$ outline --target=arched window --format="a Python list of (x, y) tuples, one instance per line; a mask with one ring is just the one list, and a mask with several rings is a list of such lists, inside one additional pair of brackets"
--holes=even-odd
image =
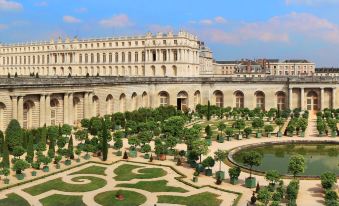
[(106, 63), (106, 53), (103, 53), (103, 63)]
[(132, 61), (131, 57), (132, 59), (131, 55), (132, 57), (131, 52), (128, 52), (128, 62), (131, 62)]
[(167, 92), (163, 91), (159, 93), (160, 102), (160, 106), (168, 106), (169, 104), (169, 94)]
[(318, 106), (318, 96), (316, 92), (314, 91), (310, 91), (309, 93), (308, 91), (307, 98), (307, 110), (312, 111), (318, 111), (319, 107)]
[(112, 53), (109, 53), (109, 63), (112, 63)]
[(73, 112), (75, 122), (77, 123), (80, 122), (83, 118), (83, 111), (81, 105), (82, 107), (82, 103), (78, 97), (74, 97), (73, 100), (73, 108), (74, 114)]
[(29, 101), (24, 102), (23, 107), (23, 127), (24, 129), (28, 129), (32, 128), (32, 120), (33, 122), (32, 115), (34, 107), (34, 103), (33, 102), (29, 100)]
[(196, 91), (194, 94), (194, 107), (195, 109), (196, 105), (201, 104), (201, 95), (200, 91)]
[(115, 63), (118, 63), (119, 59), (119, 56), (117, 52), (115, 54)]
[(235, 107), (238, 108), (244, 108), (244, 94), (240, 91), (236, 91), (235, 94)]
[(135, 52), (135, 62), (138, 62), (138, 52)]
[(218, 90), (219, 91), (215, 91), (214, 93), (215, 99), (215, 105), (218, 107), (223, 107), (224, 101), (223, 93), (222, 92)]
[(100, 109), (99, 104), (99, 100), (98, 96), (93, 96), (92, 100), (93, 102), (93, 111), (94, 109), (93, 114), (95, 116), (100, 116), (100, 112), (99, 109)]
[(91, 54), (91, 63), (94, 63), (94, 54)]
[(161, 68), (162, 72), (162, 76), (164, 76), (165, 78), (166, 74), (166, 67), (163, 65)]
[(146, 108), (149, 107), (148, 102), (148, 94), (145, 92), (143, 92), (142, 97), (142, 107)]
[(177, 74), (177, 67), (173, 65), (172, 70), (173, 68), (173, 76), (175, 76), (176, 78)]
[(278, 92), (277, 95), (277, 109), (280, 110), (284, 110), (286, 107), (286, 96), (284, 92)]
[(82, 63), (82, 54), (79, 54), (79, 63)]
[(85, 54), (85, 63), (88, 63), (88, 54)]
[(51, 119), (50, 118), (51, 122), (51, 125), (56, 125), (58, 124), (57, 119), (58, 110), (57, 110), (59, 105), (59, 101), (56, 99), (52, 99), (50, 102)]
[(100, 63), (100, 55), (101, 54), (97, 53), (97, 63)]
[(108, 95), (106, 99), (106, 113), (110, 115), (111, 114), (112, 114), (114, 110), (114, 106), (113, 97), (112, 95)]
[(125, 54), (126, 53), (122, 52), (122, 62), (125, 62)]
[(132, 94), (131, 101), (131, 110), (133, 111), (137, 109), (137, 95), (135, 92)]
[(0, 102), (0, 130), (3, 131), (5, 130), (5, 122), (4, 124), (5, 120), (5, 111), (6, 107), (4, 103)]
[(256, 99), (256, 108), (260, 108), (261, 110), (265, 110), (265, 95), (262, 91), (258, 91), (255, 93)]
[(119, 99), (120, 101), (120, 112), (125, 112), (126, 110), (126, 95), (125, 94), (121, 94)]
[(152, 65), (151, 68), (152, 76), (155, 76), (156, 75), (155, 66)]

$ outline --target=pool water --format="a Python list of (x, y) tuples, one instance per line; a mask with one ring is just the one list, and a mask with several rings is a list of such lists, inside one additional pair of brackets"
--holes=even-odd
[(263, 172), (274, 169), (283, 174), (287, 174), (289, 158), (294, 154), (300, 154), (305, 157), (306, 165), (305, 172), (298, 175), (313, 176), (319, 176), (323, 173), (329, 171), (333, 172), (339, 175), (339, 144), (304, 144), (277, 144), (261, 146), (249, 148), (245, 148), (242, 150), (235, 152), (232, 157), (237, 163), (243, 166), (242, 161), (242, 157), (244, 152), (253, 150), (257, 151), (263, 155), (263, 157), (261, 165), (257, 167), (252, 168)]

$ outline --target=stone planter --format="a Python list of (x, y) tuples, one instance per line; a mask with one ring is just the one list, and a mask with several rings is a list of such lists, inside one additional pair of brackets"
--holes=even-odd
[(44, 172), (49, 172), (49, 167), (48, 166), (44, 166), (43, 169)]
[(263, 135), (259, 132), (256, 133), (256, 138), (261, 138), (262, 136)]
[(194, 182), (198, 182), (198, 177), (196, 176), (194, 176), (192, 181)]
[(137, 151), (135, 150), (130, 150), (129, 153), (129, 157), (135, 158), (136, 156), (137, 158)]
[(282, 132), (278, 131), (280, 132), (277, 132), (277, 137), (282, 137), (283, 136)]
[(272, 136), (271, 132), (270, 134), (269, 132), (267, 135), (268, 138), (271, 138)]
[(211, 146), (212, 142), (211, 139), (205, 139), (206, 142), (208, 146)]
[(24, 174), (16, 174), (16, 178), (19, 180), (23, 180), (24, 178)]
[(251, 177), (249, 177), (245, 179), (245, 186), (248, 188), (255, 188), (256, 186), (256, 178), (254, 177), (249, 178)]
[(31, 174), (32, 176), (36, 176), (37, 174), (37, 172), (36, 171), (32, 171)]
[(217, 180), (219, 178), (222, 180), (226, 179), (225, 178), (225, 172), (223, 171), (218, 171), (216, 172), (216, 176)]
[(159, 160), (163, 161), (166, 160), (166, 155), (164, 154), (160, 154), (159, 156)]
[(9, 184), (10, 180), (8, 179), (4, 179), (4, 184)]
[(238, 140), (242, 140), (243, 136), (242, 138), (242, 134), (238, 134), (237, 136)]
[(65, 166), (66, 164), (67, 166), (71, 165), (71, 160), (65, 160), (64, 164), (65, 162)]
[(122, 156), (122, 150), (121, 152), (120, 150), (116, 152), (116, 156)]
[(300, 137), (305, 137), (305, 132), (303, 130), (300, 134)]
[(60, 169), (60, 164), (58, 164), (60, 163), (56, 164), (56, 169)]
[(145, 155), (144, 153), (144, 159), (149, 159), (150, 158), (150, 154), (146, 153)]
[(197, 164), (196, 167), (196, 171), (200, 172), (198, 173), (204, 172), (205, 169), (203, 165), (201, 164)]
[(218, 142), (220, 143), (223, 143), (224, 142), (224, 138), (225, 137), (221, 136), (218, 138)]
[(238, 178), (230, 178), (230, 182), (233, 186), (234, 185), (238, 184)]
[(231, 141), (231, 137), (227, 136), (227, 141)]
[(196, 168), (197, 167), (197, 163), (194, 161), (190, 161), (189, 163), (191, 168)]
[(205, 169), (205, 175), (208, 176), (212, 176), (212, 169)]

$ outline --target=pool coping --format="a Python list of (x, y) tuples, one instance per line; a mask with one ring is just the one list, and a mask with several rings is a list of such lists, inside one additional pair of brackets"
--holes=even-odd
[[(264, 142), (249, 144), (244, 145), (233, 148), (228, 152), (227, 160), (226, 164), (230, 166), (238, 166), (240, 167), (242, 171), (249, 173), (250, 169), (246, 167), (239, 164), (233, 159), (233, 155), (237, 152), (244, 149), (252, 148), (260, 146), (277, 145), (290, 144), (295, 143), (302, 144), (300, 143), (313, 144), (317, 144), (321, 143), (326, 144), (335, 144), (339, 145), (339, 142), (334, 140), (285, 140), (287, 141), (282, 141)], [(317, 175), (298, 175), (297, 178), (307, 180), (319, 180), (321, 176)], [(252, 170), (252, 174), (258, 175), (261, 176), (265, 176), (265, 172), (259, 170), (253, 169)], [(281, 175), (282, 178), (287, 179), (294, 179), (293, 175), (289, 175), (283, 174), (285, 175)], [(339, 174), (335, 176), (337, 176), (337, 178), (339, 178)]]

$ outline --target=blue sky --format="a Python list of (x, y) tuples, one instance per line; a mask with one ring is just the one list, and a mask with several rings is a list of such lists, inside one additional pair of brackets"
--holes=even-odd
[(0, 42), (19, 42), (41, 40), (48, 40), (53, 37), (73, 37), (77, 35), (81, 38), (114, 36), (119, 35), (142, 35), (149, 31), (154, 32), (163, 32), (172, 31), (176, 32), (181, 29), (194, 33), (211, 48), (217, 60), (228, 60), (246, 58), (273, 58), (288, 59), (292, 58), (307, 59), (316, 62), (317, 66), (339, 67), (339, 0), (212, 0), (206, 1), (196, 0), (64, 0), (0, 0)]

